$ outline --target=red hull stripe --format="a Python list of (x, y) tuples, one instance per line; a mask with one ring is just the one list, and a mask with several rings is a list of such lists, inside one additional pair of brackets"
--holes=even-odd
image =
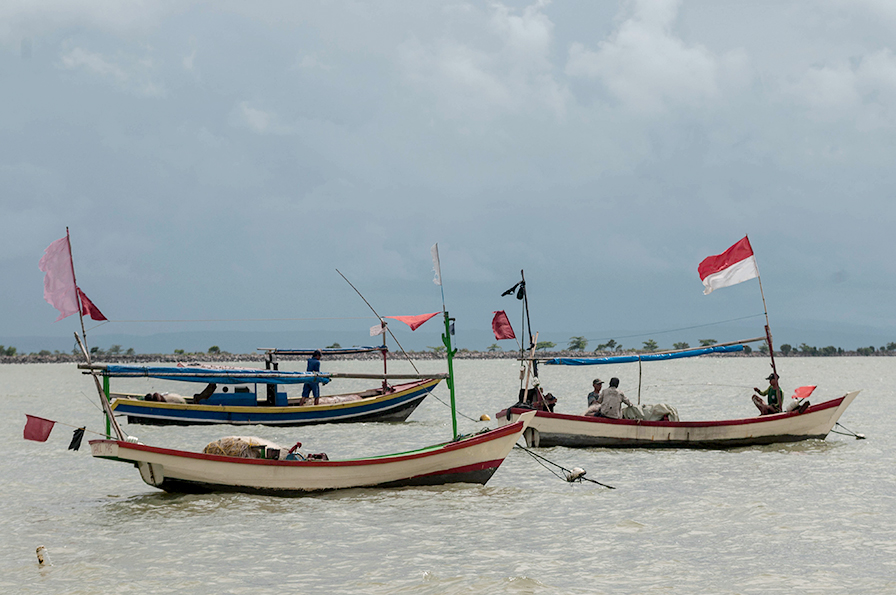
[[(428, 457), (466, 448), (498, 439), (521, 431), (522, 423), (518, 421), (460, 442), (447, 443), (441, 447), (420, 452), (412, 452), (404, 455), (392, 456), (386, 455), (378, 458), (346, 460), (342, 461), (287, 461), (260, 459), (250, 459), (184, 451), (150, 446), (120, 441), (108, 441), (117, 443), (119, 448), (150, 452), (173, 456), (223, 462), (245, 464), (284, 466), (334, 467), (347, 466), (376, 465)], [(108, 442), (105, 440), (91, 440), (90, 444), (97, 442)]]
[[(841, 397), (826, 402), (811, 406), (802, 414), (796, 411), (785, 413), (749, 418), (730, 420), (708, 421), (687, 421), (683, 422), (634, 420), (624, 419), (601, 418), (588, 416), (553, 413), (542, 411), (535, 412), (537, 417), (577, 421), (590, 423), (641, 426), (698, 428), (699, 427), (731, 426), (763, 423), (795, 415), (803, 415), (839, 406), (845, 397)], [(531, 410), (525, 409), (512, 408), (511, 413), (520, 414)], [(499, 417), (506, 414), (506, 410), (495, 414)]]

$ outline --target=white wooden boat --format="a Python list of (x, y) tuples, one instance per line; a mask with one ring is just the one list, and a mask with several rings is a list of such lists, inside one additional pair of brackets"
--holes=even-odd
[[(770, 415), (739, 419), (712, 421), (654, 421), (606, 418), (538, 411), (523, 433), (529, 447), (550, 447), (555, 446), (578, 447), (649, 448), (728, 448), (826, 438), (839, 418), (860, 392), (854, 390), (839, 398), (811, 405), (801, 413), (797, 410)], [(531, 409), (511, 407), (496, 414), (498, 418), (508, 424), (514, 423)]]
[[(281, 448), (270, 458), (266, 454), (261, 458), (201, 453), (146, 445), (131, 437), (127, 437), (118, 425), (108, 401), (108, 387), (104, 392), (100, 379), (106, 367), (88, 364), (82, 367), (94, 378), (107, 419), (107, 435), (114, 438), (89, 441), (92, 455), (97, 458), (129, 463), (137, 467), (143, 480), (149, 485), (170, 492), (200, 492), (223, 491), (293, 496), (322, 491), (366, 487), (389, 487), (470, 483), (486, 484), (514, 446), (534, 414), (523, 413), (518, 420), (495, 429), (468, 436), (459, 436), (457, 432), (452, 359), (455, 353), (450, 340), (451, 318), (444, 311), (445, 333), (443, 337), (448, 357), (448, 384), (451, 394), (453, 440), (412, 451), (345, 460), (314, 460), (283, 458)], [(237, 379), (245, 380), (246, 370), (220, 369), (185, 370), (176, 368), (156, 371), (153, 377), (183, 380), (181, 373), (200, 374), (204, 382), (231, 382)], [(251, 374), (265, 384), (300, 383), (306, 382), (308, 373), (271, 370), (253, 370)]]
[(169, 492), (198, 493), (215, 491), (294, 496), (316, 492), (349, 488), (419, 486), (465, 483), (485, 484), (492, 476), (519, 438), (534, 412), (523, 413), (516, 421), (493, 430), (445, 443), (407, 452), (349, 460), (277, 460), (244, 458), (198, 453), (150, 446), (127, 440), (90, 440), (91, 452), (94, 457), (133, 464), (139, 469), (142, 479), (149, 485)]

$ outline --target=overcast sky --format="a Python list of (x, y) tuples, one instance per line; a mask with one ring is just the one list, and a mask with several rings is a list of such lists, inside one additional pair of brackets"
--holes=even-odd
[[(146, 334), (191, 329), (367, 329), (376, 320), (334, 269), (340, 269), (384, 316), (439, 311), (442, 300), (432, 278), (430, 247), (439, 242), (446, 302), (461, 328), (488, 330), (492, 311), (505, 308), (518, 325), (518, 303), (498, 296), (526, 270), (535, 330), (564, 335), (666, 330), (763, 314), (756, 280), (704, 296), (696, 265), (749, 234), (759, 263), (772, 329), (853, 329), (874, 345), (896, 340), (896, 250), (894, 246), (896, 161), (896, 3), (883, 0), (816, 1), (447, 2), (154, 2), (5, 0), (0, 12), (0, 336), (71, 336), (77, 318), (54, 323), (57, 312), (42, 299), (43, 277), (37, 266), (45, 248), (70, 226), (78, 284), (111, 321), (94, 332)], [(140, 321), (209, 319), (256, 322), (170, 323)], [(760, 335), (764, 318), (751, 319)]]

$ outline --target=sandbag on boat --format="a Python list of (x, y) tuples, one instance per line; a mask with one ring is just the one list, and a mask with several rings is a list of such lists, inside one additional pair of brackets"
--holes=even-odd
[(285, 458), (288, 451), (279, 445), (268, 440), (255, 437), (231, 436), (214, 441), (204, 448), (203, 453), (210, 454), (244, 458), (271, 458), (280, 459)]
[(676, 409), (670, 405), (666, 404), (657, 404), (653, 405), (646, 404), (642, 405), (634, 405), (626, 407), (623, 411), (623, 419), (636, 419), (648, 421), (679, 421), (679, 417)]

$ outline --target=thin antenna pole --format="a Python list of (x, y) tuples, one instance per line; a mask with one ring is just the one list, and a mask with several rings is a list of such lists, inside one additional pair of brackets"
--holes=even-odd
[[(414, 364), (412, 360), (401, 345), (397, 338), (388, 326), (368, 301), (354, 285), (336, 268), (336, 271), (356, 292), (372, 311), (379, 321), (382, 326), (386, 329), (396, 342), (396, 343), (415, 371), (419, 375), (419, 371)], [(385, 345), (385, 334), (384, 336), (384, 347)]]
[(443, 343), (446, 348), (446, 353), (448, 372), (448, 377), (446, 380), (449, 390), (450, 396), (450, 406), (452, 417), (452, 425), (453, 439), (457, 439), (458, 435), (457, 424), (457, 418), (455, 388), (455, 378), (453, 372), (453, 360), (456, 350), (452, 348), (451, 335), (451, 319), (445, 305), (444, 292), (444, 287), (441, 273), (440, 260), (438, 254), (438, 245), (437, 243), (432, 247), (432, 252), (434, 268), (438, 275), (438, 283), (440, 287), (445, 328), (445, 332), (442, 336)]

